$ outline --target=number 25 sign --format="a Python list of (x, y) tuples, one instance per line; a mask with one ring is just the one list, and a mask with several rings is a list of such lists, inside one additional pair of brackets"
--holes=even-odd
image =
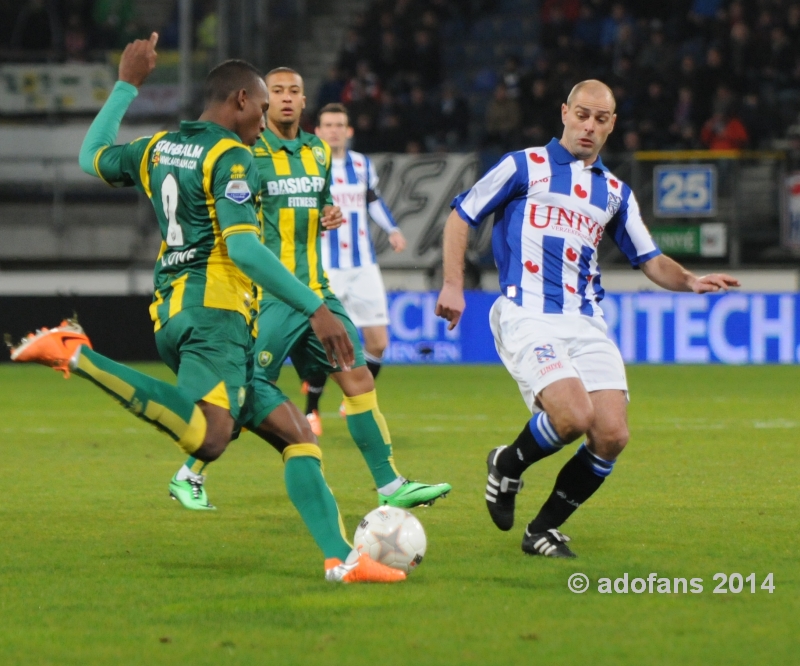
[(669, 165), (667, 166), (657, 166), (654, 171), (654, 212), (657, 217), (708, 217), (717, 215), (717, 173), (715, 165)]

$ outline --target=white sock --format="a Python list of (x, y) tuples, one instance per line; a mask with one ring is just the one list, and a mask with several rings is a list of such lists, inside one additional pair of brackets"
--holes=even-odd
[(77, 368), (81, 352), (82, 346), (83, 345), (79, 345), (69, 360), (68, 365), (71, 370), (75, 370)]
[(378, 492), (383, 495), (390, 495), (397, 491), (406, 481), (405, 477), (398, 476), (395, 480), (388, 484), (378, 489)]
[(203, 475), (199, 475), (193, 472), (184, 464), (179, 470), (176, 475), (176, 480), (181, 481), (191, 479), (201, 479)]

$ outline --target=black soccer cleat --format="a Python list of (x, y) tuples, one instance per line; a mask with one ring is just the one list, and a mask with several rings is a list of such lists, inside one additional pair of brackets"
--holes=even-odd
[(521, 547), (526, 554), (533, 555), (541, 555), (547, 557), (568, 559), (578, 557), (565, 544), (571, 539), (556, 529), (550, 529), (544, 532), (530, 534), (527, 528), (526, 528)]
[(523, 487), (523, 481), (502, 476), (495, 465), (498, 456), (507, 446), (501, 446), (490, 451), (487, 460), (488, 477), (485, 494), (486, 504), (490, 515), (494, 523), (500, 530), (509, 531), (514, 525), (515, 496)]

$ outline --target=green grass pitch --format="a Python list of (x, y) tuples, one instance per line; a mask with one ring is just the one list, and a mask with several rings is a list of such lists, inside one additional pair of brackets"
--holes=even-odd
[[(210, 469), (208, 488), (217, 513), (190, 513), (167, 498), (167, 482), (184, 457), (167, 438), (131, 416), (89, 383), (75, 377), (67, 382), (46, 368), (0, 366), (0, 490), (0, 664), (368, 664), (648, 664), (800, 664), (800, 570), (798, 566), (800, 367), (631, 367), (630, 442), (609, 482), (563, 527), (580, 558), (568, 562), (526, 557), (520, 551), (521, 530), (550, 491), (555, 475), (569, 453), (553, 456), (528, 471), (514, 531), (502, 534), (492, 526), (483, 503), (487, 450), (512, 440), (528, 417), (516, 387), (501, 367), (387, 367), (378, 382), (381, 406), (391, 428), (398, 466), (411, 479), (452, 482), (453, 493), (432, 508), (415, 510), (427, 530), (429, 546), (425, 562), (404, 584), (392, 586), (337, 586), (324, 582), (321, 557), (285, 495), (280, 458), (266, 445), (247, 433)], [(323, 400), (325, 469), (350, 533), (376, 502), (371, 479), (337, 414), (338, 394), (333, 386)], [(703, 578), (702, 594), (601, 594), (596, 590), (599, 577), (645, 577), (653, 571), (661, 577)], [(715, 573), (756, 575), (756, 592), (713, 594)], [(566, 579), (576, 571), (589, 575), (592, 589), (582, 595), (569, 592)], [(285, 371), (283, 385), (297, 398), (293, 371)], [(759, 589), (768, 572), (773, 574), (774, 593)], [(146, 365), (144, 371), (168, 378), (163, 366)]]

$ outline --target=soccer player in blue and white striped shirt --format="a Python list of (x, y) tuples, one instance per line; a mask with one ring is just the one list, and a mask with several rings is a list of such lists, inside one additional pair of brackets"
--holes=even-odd
[(464, 310), (463, 267), (469, 227), (476, 227), (494, 212), (493, 250), (503, 292), (491, 309), (490, 322), (499, 355), (518, 385), (533, 416), (512, 445), (494, 448), (488, 456), (487, 507), (495, 524), (505, 532), (513, 527), (515, 496), (522, 488), (521, 474), (530, 466), (585, 434), (585, 440), (557, 477), (552, 493), (525, 532), (521, 548), (528, 554), (555, 557), (575, 557), (558, 528), (599, 489), (629, 439), (626, 418), (628, 390), (622, 356), (608, 336), (599, 303), (603, 297), (596, 249), (603, 235), (609, 235), (632, 264), (659, 286), (674, 291), (712, 292), (740, 285), (725, 273), (696, 276), (662, 254), (648, 232), (631, 189), (606, 168), (598, 155), (616, 121), (613, 92), (600, 81), (590, 80), (575, 85), (561, 111), (564, 130), (560, 141), (507, 154), (468, 191), (456, 197), (444, 230), (444, 284), (435, 311), (455, 326)]
[[(324, 231), (321, 235), (321, 250), (322, 262), (329, 279), (331, 288), (341, 302), (356, 327), (360, 328), (364, 337), (364, 354), (367, 366), (375, 379), (378, 375), (383, 354), (388, 344), (388, 316), (386, 295), (370, 234), (369, 223), (370, 218), (388, 234), (389, 242), (395, 252), (402, 252), (406, 246), (405, 239), (380, 195), (376, 170), (367, 156), (347, 149), (347, 142), (354, 135), (345, 106), (336, 103), (324, 106), (318, 113), (317, 135), (330, 145), (332, 154), (330, 191), (334, 202), (342, 211), (344, 221), (338, 229)], [(306, 414), (317, 435), (322, 433), (318, 405), (326, 380), (324, 375), (306, 378), (307, 397)]]

